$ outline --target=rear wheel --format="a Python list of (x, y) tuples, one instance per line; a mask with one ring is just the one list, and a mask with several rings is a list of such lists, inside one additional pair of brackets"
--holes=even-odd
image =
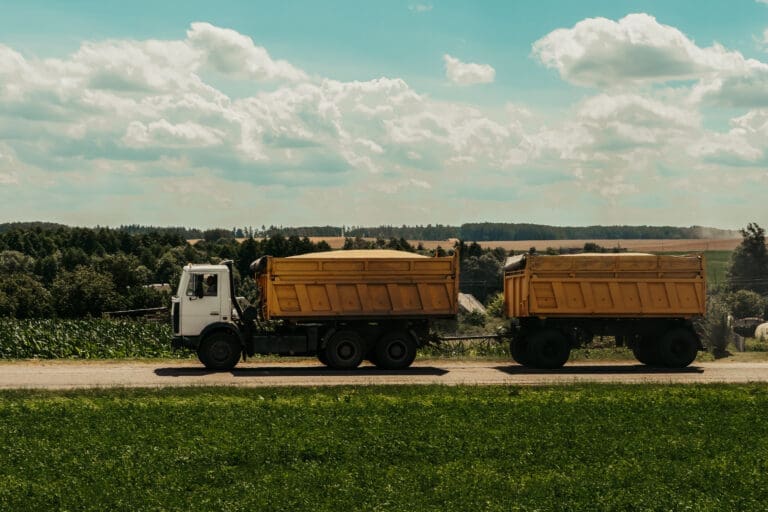
[(533, 366), (545, 369), (554, 369), (562, 367), (568, 360), (570, 353), (570, 344), (566, 336), (562, 331), (555, 329), (543, 329), (532, 334), (528, 339), (528, 355)]
[(395, 331), (383, 335), (376, 345), (374, 351), (375, 364), (380, 368), (388, 370), (397, 370), (409, 367), (415, 359), (417, 349), (416, 344), (412, 338), (408, 333), (401, 331)]
[(655, 338), (643, 337), (635, 342), (632, 348), (633, 353), (635, 357), (640, 363), (651, 366), (655, 366), (659, 364), (658, 355), (658, 344)]
[(239, 361), (242, 351), (242, 347), (238, 339), (232, 334), (225, 332), (216, 332), (206, 337), (201, 343), (198, 349), (198, 357), (205, 367), (211, 370), (220, 371), (225, 371), (233, 369)]
[(672, 368), (683, 368), (689, 366), (695, 359), (698, 349), (698, 341), (695, 334), (689, 329), (683, 328), (675, 328), (663, 335), (659, 341), (658, 348), (658, 354), (660, 362), (665, 366)]
[(363, 343), (361, 338), (357, 332), (351, 330), (337, 331), (330, 339), (325, 348), (325, 356), (330, 367), (335, 369), (342, 370), (354, 369), (362, 362), (364, 355)]

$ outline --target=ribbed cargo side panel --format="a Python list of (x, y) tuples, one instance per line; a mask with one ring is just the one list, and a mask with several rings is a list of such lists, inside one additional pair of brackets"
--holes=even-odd
[(645, 255), (585, 256), (530, 256), (525, 269), (506, 273), (505, 281), (506, 314), (510, 317), (541, 316), (551, 317), (562, 316), (657, 317), (675, 316), (688, 317), (704, 314), (706, 289), (703, 256), (682, 257)]
[(265, 319), (321, 319), (331, 317), (385, 318), (390, 317), (452, 317), (458, 312), (458, 259), (453, 257), (443, 258), (386, 258), (324, 259), (320, 257), (299, 259), (283, 258), (269, 258), (267, 272), (259, 277), (259, 286), (264, 295), (262, 305)]

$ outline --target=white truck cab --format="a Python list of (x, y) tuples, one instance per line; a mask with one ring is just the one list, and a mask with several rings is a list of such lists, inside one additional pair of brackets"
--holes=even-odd
[(172, 298), (173, 329), (175, 338), (186, 338), (193, 342), (199, 339), (205, 329), (214, 324), (227, 323), (233, 323), (233, 313), (232, 294), (230, 288), (230, 275), (229, 268), (225, 265), (215, 265), (189, 264), (184, 267), (176, 296)]

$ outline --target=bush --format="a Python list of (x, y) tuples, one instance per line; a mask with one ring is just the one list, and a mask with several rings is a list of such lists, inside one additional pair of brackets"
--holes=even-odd
[(719, 298), (711, 298), (708, 302), (706, 315), (700, 322), (698, 326), (701, 334), (701, 340), (707, 350), (717, 358), (725, 357), (729, 354), (727, 348), (732, 339), (732, 331), (729, 322), (729, 312), (727, 307)]
[(486, 309), (488, 316), (494, 317), (503, 318), (504, 314), (504, 297), (503, 293), (498, 293), (491, 297), (487, 305)]
[(762, 317), (766, 308), (766, 299), (756, 292), (748, 290), (739, 290), (728, 296), (728, 306), (731, 313), (735, 318)]
[(486, 322), (488, 316), (478, 311), (473, 311), (460, 316), (460, 322), (470, 325), (477, 326), (484, 326)]

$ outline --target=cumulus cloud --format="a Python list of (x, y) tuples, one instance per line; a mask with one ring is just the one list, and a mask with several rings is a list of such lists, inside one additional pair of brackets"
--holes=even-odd
[(124, 140), (128, 145), (136, 147), (158, 146), (171, 147), (210, 147), (221, 143), (224, 135), (223, 131), (207, 127), (191, 122), (172, 124), (164, 119), (146, 124), (139, 121), (130, 122)]
[(292, 81), (297, 81), (306, 78), (305, 73), (284, 60), (273, 60), (265, 48), (255, 45), (251, 38), (230, 29), (222, 28), (203, 22), (192, 23), (187, 33), (187, 37), (192, 46), (201, 51), (208, 65), (222, 73), (242, 78), (252, 78), (258, 80), (273, 80), (282, 79)]
[(448, 54), (443, 55), (446, 72), (446, 77), (453, 83), (459, 85), (468, 85), (490, 83), (494, 81), (495, 75), (495, 69), (491, 66), (487, 64), (466, 63)]
[[(126, 193), (124, 212), (157, 212), (145, 206), (160, 203), (172, 194), (179, 212), (187, 214), (191, 203), (181, 197), (216, 187), (222, 204), (241, 215), (269, 215), (269, 221), (307, 223), (294, 206), (297, 198), (330, 197), (328, 223), (352, 214), (360, 222), (380, 222), (369, 215), (421, 215), (414, 204), (428, 212), (453, 212), (454, 199), (492, 213), (481, 199), (464, 197), (470, 182), (475, 196), (509, 197), (498, 185), (505, 182), (521, 199), (524, 195), (616, 201), (638, 195), (653, 195), (665, 178), (658, 169), (705, 173), (715, 164), (741, 170), (728, 174), (734, 188), (760, 165), (763, 175), (768, 135), (768, 108), (752, 108), (763, 100), (764, 65), (723, 49), (699, 48), (679, 31), (649, 20), (608, 22), (598, 45), (585, 35), (581, 22), (568, 31), (568, 52), (549, 34), (537, 54), (572, 82), (596, 85), (602, 73), (613, 86), (579, 101), (552, 119), (523, 104), (477, 105), (439, 100), (395, 76), (349, 82), (308, 75), (291, 63), (274, 58), (245, 34), (197, 22), (177, 40), (92, 40), (64, 58), (36, 58), (0, 44), (0, 203), (16, 200), (39, 205), (40, 182), (65, 194), (87, 189), (95, 196), (87, 205), (70, 198), (61, 211), (76, 210), (83, 223)], [(626, 72), (617, 55), (609, 56), (613, 45), (678, 49), (669, 62), (688, 63), (674, 71), (657, 72), (651, 65)], [(447, 77), (456, 84), (486, 83), (494, 79), (494, 68), (444, 55)], [(724, 103), (752, 110), (735, 117), (722, 133), (703, 128), (701, 109)], [(117, 218), (114, 222), (197, 222), (231, 224), (227, 217), (210, 218), (220, 207), (197, 218)], [(246, 82), (252, 93), (233, 98), (206, 79), (220, 72), (227, 83)], [(698, 82), (673, 88), (635, 88), (636, 83), (660, 82), (672, 77), (696, 76)], [(415, 222), (400, 216), (398, 222)]]
[(563, 79), (578, 85), (602, 87), (633, 83), (663, 82), (673, 80), (688, 80), (725, 73), (744, 73), (755, 67), (766, 68), (764, 64), (743, 57), (739, 52), (729, 51), (717, 43), (702, 49), (678, 29), (658, 22), (654, 17), (641, 13), (629, 15), (617, 21), (601, 18), (591, 18), (578, 22), (573, 28), (555, 30), (533, 44), (533, 53), (546, 66), (557, 70)]

